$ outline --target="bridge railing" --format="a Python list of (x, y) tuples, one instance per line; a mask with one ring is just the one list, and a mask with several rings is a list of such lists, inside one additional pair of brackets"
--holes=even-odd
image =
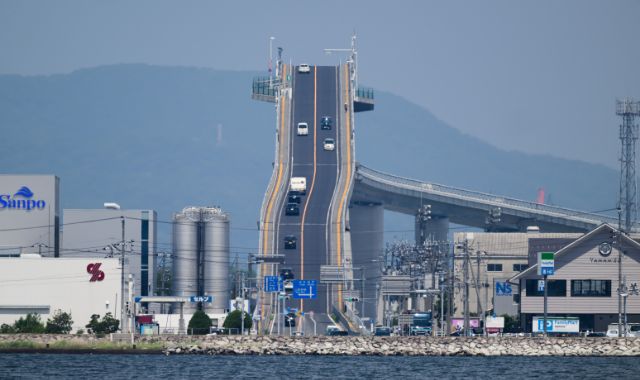
[(541, 204), (474, 191), (462, 189), (405, 178), (385, 173), (368, 168), (360, 164), (357, 164), (357, 175), (374, 180), (385, 182), (392, 186), (410, 187), (412, 190), (450, 195), (454, 195), (474, 200), (488, 201), (501, 206), (509, 206), (529, 210), (536, 210), (551, 214), (556, 214), (565, 218), (570, 217), (576, 220), (582, 220), (590, 222), (600, 223), (605, 222), (615, 226), (619, 221), (615, 218), (595, 213), (583, 212), (566, 208)]
[(263, 76), (261, 77), (254, 77), (252, 85), (252, 98), (259, 100), (274, 102), (277, 93), (277, 89), (280, 84), (280, 80), (275, 77)]
[(360, 87), (356, 90), (355, 97), (357, 98), (374, 100), (374, 89), (372, 88)]

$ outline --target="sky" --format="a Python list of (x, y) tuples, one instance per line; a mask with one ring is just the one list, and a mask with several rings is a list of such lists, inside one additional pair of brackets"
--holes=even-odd
[[(346, 60), (346, 53), (325, 54), (323, 48), (349, 48), (351, 34), (357, 34), (360, 85), (397, 94), (433, 112), (439, 118), (463, 132), (503, 149), (550, 155), (618, 167), (620, 119), (615, 115), (615, 98), (634, 97), (640, 101), (640, 0), (550, 0), (528, 1), (507, 0), (467, 1), (348, 1), (344, 0), (302, 1), (132, 1), (60, 0), (54, 1), (0, 0), (0, 74), (36, 75), (62, 73), (93, 66), (123, 63), (202, 67), (225, 70), (267, 70), (270, 55), (269, 42), (273, 36), (273, 54), (278, 46), (284, 47), (284, 59), (291, 62), (330, 65)], [(425, 141), (425, 148), (437, 141)]]

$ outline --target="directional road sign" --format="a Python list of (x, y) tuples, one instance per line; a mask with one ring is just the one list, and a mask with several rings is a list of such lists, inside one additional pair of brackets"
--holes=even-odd
[(293, 280), (293, 299), (313, 299), (317, 298), (317, 286), (318, 280)]
[(264, 291), (267, 292), (277, 292), (281, 290), (282, 290), (282, 285), (281, 278), (278, 276), (265, 276), (264, 279)]

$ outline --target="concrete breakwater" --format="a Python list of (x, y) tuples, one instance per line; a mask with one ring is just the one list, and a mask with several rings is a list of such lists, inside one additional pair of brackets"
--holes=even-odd
[[(369, 355), (392, 356), (398, 355), (415, 356), (640, 356), (640, 338), (565, 338), (475, 337), (471, 338), (455, 337), (323, 337), (221, 336), (142, 336), (135, 339), (136, 351), (141, 353), (146, 350), (169, 355), (181, 354), (230, 355)], [(65, 350), (94, 351), (107, 350), (111, 352), (118, 347), (130, 350), (133, 346), (127, 343), (110, 343), (109, 337), (101, 338), (86, 336), (17, 334), (15, 335), (0, 335), (0, 351), (10, 351), (12, 347), (32, 347), (34, 351), (42, 352), (44, 348), (53, 350), (60, 348)], [(17, 345), (28, 341), (29, 345)]]

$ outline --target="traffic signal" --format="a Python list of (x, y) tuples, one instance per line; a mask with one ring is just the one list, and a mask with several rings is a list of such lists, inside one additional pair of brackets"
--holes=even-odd
[(359, 302), (359, 298), (357, 297), (347, 297), (346, 300), (348, 302)]

